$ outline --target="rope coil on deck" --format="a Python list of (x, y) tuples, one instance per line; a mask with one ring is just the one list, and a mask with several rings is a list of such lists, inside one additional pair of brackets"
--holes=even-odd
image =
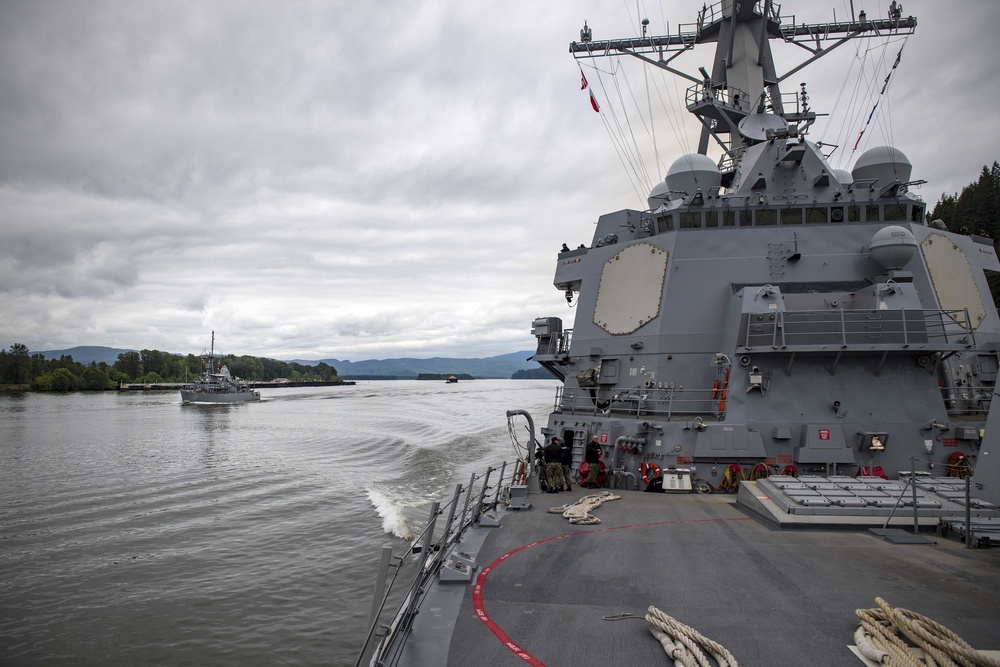
[(601, 520), (590, 513), (597, 508), (608, 501), (620, 499), (620, 495), (615, 495), (608, 491), (602, 491), (597, 493), (585, 496), (573, 503), (550, 508), (548, 513), (560, 513), (572, 524), (592, 525), (601, 523)]
[[(854, 634), (855, 643), (864, 656), (880, 664), (904, 667), (925, 667), (930, 666), (953, 667), (1000, 667), (1000, 661), (985, 655), (976, 650), (951, 630), (927, 617), (905, 609), (892, 607), (883, 598), (875, 598), (878, 608), (855, 610), (862, 624)], [(924, 650), (926, 662), (918, 657), (910, 646), (898, 635), (902, 635)]]
[(722, 645), (702, 635), (696, 630), (667, 615), (655, 607), (650, 606), (645, 617), (652, 632), (676, 667), (707, 667), (711, 665), (703, 650), (704, 648), (720, 667), (739, 667), (735, 657)]

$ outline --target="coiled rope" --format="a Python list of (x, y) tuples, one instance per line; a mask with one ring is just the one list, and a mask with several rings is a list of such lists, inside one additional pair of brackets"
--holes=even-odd
[(696, 630), (667, 615), (655, 607), (650, 606), (645, 617), (650, 626), (650, 631), (663, 647), (669, 657), (674, 661), (675, 667), (706, 667), (710, 666), (704, 648), (720, 667), (738, 667), (738, 663), (732, 654), (720, 644), (702, 635)]
[[(905, 609), (892, 607), (883, 598), (876, 598), (877, 608), (855, 610), (861, 622), (854, 636), (855, 644), (864, 656), (880, 664), (895, 667), (1000, 667), (1000, 661), (985, 655), (974, 649), (954, 632), (929, 618)], [(901, 638), (900, 633), (924, 651), (926, 662), (920, 659), (910, 646)]]
[(741, 468), (738, 464), (730, 464), (727, 468), (719, 488), (728, 493), (736, 493), (739, 488), (739, 483), (745, 479)]
[[(675, 667), (712, 667), (704, 648), (719, 667), (739, 667), (735, 657), (722, 645), (702, 635), (696, 630), (667, 615), (655, 607), (650, 606), (645, 617), (651, 633), (658, 640)], [(603, 617), (604, 620), (615, 621), (630, 618), (643, 618), (633, 613), (623, 613), (616, 615)]]
[(573, 503), (550, 508), (548, 513), (560, 513), (572, 524), (592, 525), (601, 523), (601, 520), (591, 514), (592, 511), (606, 502), (622, 498), (607, 491), (602, 491), (597, 493), (585, 496)]

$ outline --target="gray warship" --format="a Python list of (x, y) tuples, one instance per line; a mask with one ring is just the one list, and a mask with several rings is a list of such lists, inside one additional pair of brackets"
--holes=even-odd
[[(885, 19), (855, 14), (847, 21), (801, 24), (769, 0), (725, 2), (701, 8), (695, 20), (669, 35), (639, 37), (596, 41), (587, 23), (569, 52), (578, 60), (630, 55), (687, 81), (685, 106), (703, 125), (698, 153), (678, 157), (648, 197), (648, 208), (602, 214), (590, 245), (558, 252), (554, 284), (576, 311), (572, 324), (557, 316), (534, 319), (535, 360), (561, 381), (550, 414), (537, 435), (531, 414), (519, 409), (507, 413), (513, 441), (528, 433), (519, 459), (457, 486), (453, 497), (431, 507), (427, 529), (413, 548), (416, 574), (391, 620), (382, 618), (393, 557), (383, 551), (368, 633), (357, 665), (544, 665), (672, 664), (649, 616), (655, 607), (717, 641), (748, 665), (877, 665), (855, 611), (876, 605), (876, 598), (932, 616), (980, 649), (998, 649), (1000, 569), (987, 547), (997, 528), (1000, 472), (988, 455), (1000, 430), (1000, 411), (990, 411), (999, 369), (1000, 323), (986, 275), (1000, 270), (992, 239), (952, 232), (928, 217), (927, 203), (915, 195), (911, 164), (900, 149), (887, 145), (863, 151), (849, 173), (831, 167), (828, 147), (808, 140), (808, 129), (818, 119), (803, 88), (786, 96), (779, 86), (806, 65), (852, 39), (912, 35), (918, 22), (893, 1)], [(573, 451), (573, 490), (543, 497), (535, 452), (557, 437)], [(602, 448), (600, 490), (580, 489), (585, 447), (595, 437)], [(769, 40), (792, 42), (809, 52), (805, 61), (782, 74), (777, 71)], [(679, 70), (675, 58), (704, 44), (715, 44), (714, 64), (695, 75)], [(713, 653), (706, 664), (735, 665), (737, 660)], [(998, 664), (996, 652), (967, 664)], [(713, 145), (722, 149), (719, 161), (706, 156)], [(584, 521), (572, 511), (579, 505), (589, 510)]]
[(240, 403), (261, 400), (260, 392), (251, 388), (248, 384), (233, 377), (225, 365), (216, 370), (214, 350), (214, 330), (212, 334), (210, 353), (201, 355), (203, 363), (203, 373), (188, 386), (180, 390), (182, 404), (201, 403), (225, 404), (230, 403)]

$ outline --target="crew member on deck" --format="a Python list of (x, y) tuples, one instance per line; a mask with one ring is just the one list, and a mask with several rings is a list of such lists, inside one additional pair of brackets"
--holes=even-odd
[(598, 436), (594, 435), (591, 440), (587, 445), (585, 452), (585, 460), (588, 466), (586, 488), (598, 488), (597, 479), (599, 471), (600, 460), (602, 455), (602, 450), (598, 441)]
[(567, 492), (572, 490), (571, 482), (572, 454), (572, 447), (564, 441), (561, 441), (562, 453), (562, 468), (564, 479), (564, 488)]
[(548, 493), (558, 493), (564, 486), (562, 466), (562, 460), (563, 456), (561, 443), (558, 438), (553, 438), (551, 442), (544, 448), (544, 456), (546, 464), (546, 473), (548, 489)]

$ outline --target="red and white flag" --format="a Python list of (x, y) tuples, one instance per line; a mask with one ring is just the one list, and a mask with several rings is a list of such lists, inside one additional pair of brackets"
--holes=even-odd
[[(595, 112), (600, 112), (599, 106), (593, 91), (592, 88), (589, 92), (591, 105)], [(580, 70), (581, 76), (581, 90), (587, 89), (589, 85), (581, 66)]]

